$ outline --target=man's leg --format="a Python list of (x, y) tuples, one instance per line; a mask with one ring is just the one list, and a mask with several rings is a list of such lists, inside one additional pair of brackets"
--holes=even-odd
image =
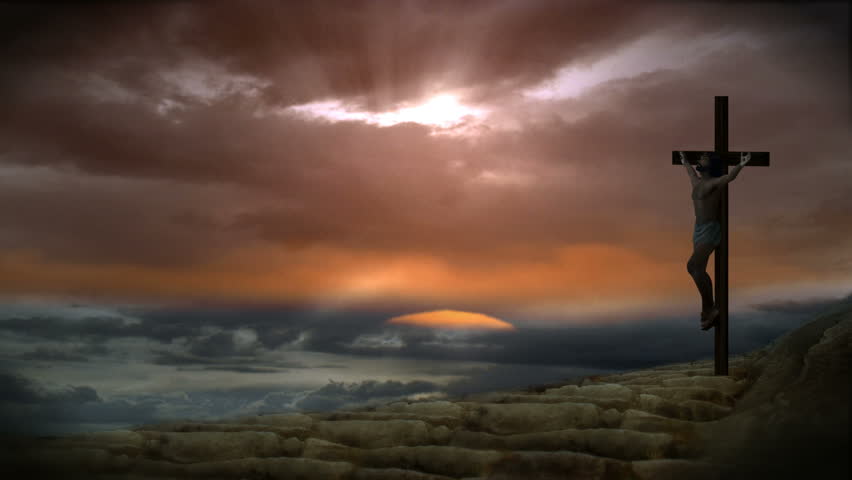
[(701, 296), (703, 313), (709, 312), (714, 306), (712, 284), (709, 274), (706, 272), (706, 268), (710, 253), (714, 250), (715, 246), (711, 244), (700, 243), (695, 244), (693, 253), (687, 263), (687, 270), (693, 278)]

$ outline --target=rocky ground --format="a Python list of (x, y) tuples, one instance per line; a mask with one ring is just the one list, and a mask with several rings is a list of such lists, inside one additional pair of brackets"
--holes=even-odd
[(376, 407), (323, 413), (275, 414), (227, 419), (214, 422), (179, 422), (63, 437), (20, 438), (4, 444), (2, 465), (22, 478), (150, 479), (342, 479), (353, 480), (548, 479), (676, 479), (849, 478), (849, 362), (852, 349), (852, 304), (841, 304), (759, 350), (729, 358), (729, 376), (714, 376), (712, 359), (670, 365), (514, 391), (491, 392), (443, 401), (400, 401)]

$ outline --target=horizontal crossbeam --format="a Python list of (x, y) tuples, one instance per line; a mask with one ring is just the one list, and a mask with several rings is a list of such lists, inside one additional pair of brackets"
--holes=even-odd
[[(770, 161), (769, 152), (751, 152), (751, 158), (745, 167), (758, 166), (770, 166)], [(723, 164), (726, 162), (729, 166), (738, 165), (741, 160), (741, 155), (750, 152), (722, 152), (718, 154), (723, 160)], [(683, 151), (685, 157), (688, 162), (693, 165), (699, 164), (700, 155), (706, 151)], [(681, 165), (680, 155), (678, 151), (672, 151), (672, 165)]]

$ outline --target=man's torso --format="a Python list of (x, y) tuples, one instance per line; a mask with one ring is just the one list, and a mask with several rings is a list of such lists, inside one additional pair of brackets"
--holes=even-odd
[(692, 196), (696, 220), (696, 224), (706, 223), (712, 221), (719, 221), (719, 214), (721, 195), (721, 188), (713, 188), (707, 192), (707, 187), (703, 179), (693, 187)]

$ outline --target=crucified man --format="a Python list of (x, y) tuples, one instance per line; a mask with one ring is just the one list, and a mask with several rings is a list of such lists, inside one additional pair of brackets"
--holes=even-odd
[(687, 270), (692, 277), (700, 293), (702, 302), (701, 329), (707, 330), (716, 324), (719, 314), (718, 305), (714, 305), (712, 283), (706, 268), (710, 253), (715, 250), (721, 240), (720, 207), (721, 192), (720, 188), (735, 179), (741, 170), (751, 158), (750, 153), (741, 156), (741, 162), (732, 168), (728, 174), (723, 175), (719, 157), (714, 153), (711, 159), (710, 151), (702, 153), (697, 170), (703, 174), (699, 177), (686, 160), (683, 152), (679, 152), (682, 164), (686, 167), (692, 186), (692, 197), (696, 219), (693, 236), (694, 250), (687, 263)]

